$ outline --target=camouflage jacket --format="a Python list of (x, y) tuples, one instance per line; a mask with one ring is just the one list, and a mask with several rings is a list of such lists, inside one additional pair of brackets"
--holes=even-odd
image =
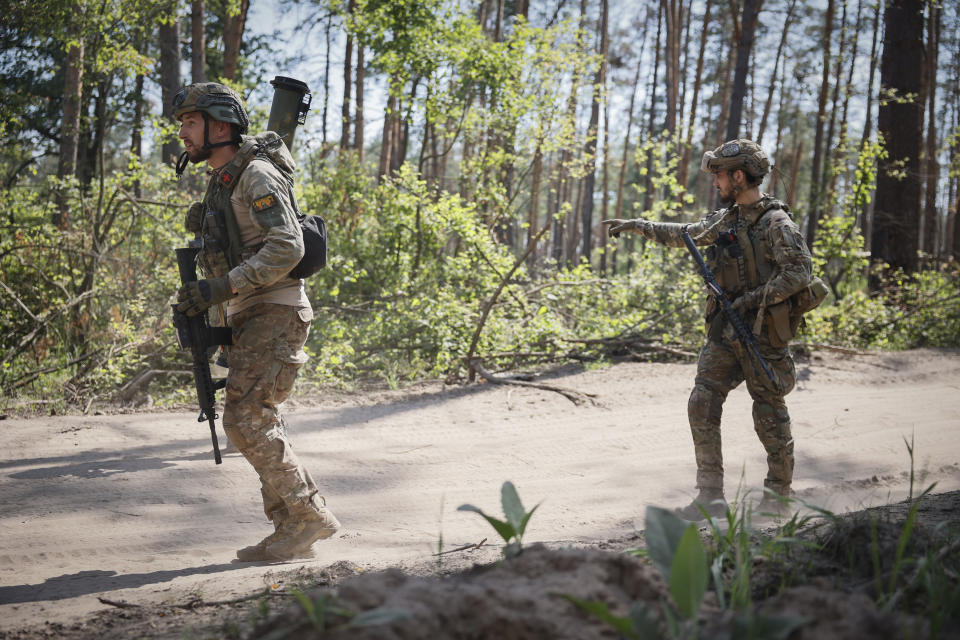
[(697, 245), (711, 245), (704, 252), (705, 258), (729, 298), (733, 300), (746, 292), (755, 292), (758, 300), (762, 300), (765, 306), (777, 305), (805, 288), (810, 282), (812, 275), (811, 255), (800, 232), (783, 203), (765, 194), (759, 201), (749, 206), (735, 205), (726, 209), (720, 209), (694, 224), (665, 223), (637, 220), (638, 232), (645, 237), (667, 246), (684, 247), (681, 232), (685, 226)]
[[(257, 302), (271, 302), (296, 306), (309, 306), (300, 281), (286, 277), (304, 254), (303, 238), (293, 199), (291, 178), (268, 158), (258, 156), (249, 161), (237, 178), (230, 174), (230, 164), (212, 175), (204, 201), (208, 210), (218, 213), (225, 226), (219, 235), (229, 237), (227, 251), (217, 252), (217, 242), (211, 243), (213, 250), (206, 255), (201, 254), (201, 264), (216, 275), (228, 275), (239, 296), (229, 303), (230, 314)], [(210, 222), (205, 219), (204, 238), (208, 238)]]

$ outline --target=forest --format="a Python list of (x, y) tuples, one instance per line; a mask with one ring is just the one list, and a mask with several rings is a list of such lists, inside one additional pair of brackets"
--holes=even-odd
[(170, 100), (184, 84), (209, 80), (229, 84), (246, 98), (253, 133), (266, 127), (272, 77), (305, 67), (313, 101), (305, 126), (297, 135), (298, 196), (304, 210), (325, 217), (330, 235), (330, 264), (305, 285), (316, 312), (300, 388), (341, 387), (373, 382), (393, 388), (424, 377), (463, 383), (481, 372), (541, 370), (567, 361), (595, 367), (616, 359), (689, 359), (703, 341), (703, 288), (687, 253), (627, 238), (607, 239), (600, 221), (611, 217), (694, 222), (718, 206), (709, 178), (699, 171), (701, 154), (732, 138), (753, 138), (775, 165), (761, 189), (787, 202), (814, 255), (815, 270), (831, 288), (827, 301), (807, 317), (797, 348), (891, 349), (960, 346), (960, 5), (940, 0), (537, 0), (6, 0), (0, 24), (0, 181), (5, 208), (0, 245), (0, 386), (8, 411), (87, 412), (104, 405), (185, 402), (193, 396), (188, 357), (177, 348), (170, 307), (179, 283), (173, 249), (185, 243), (184, 211), (203, 195), (207, 175), (196, 165), (178, 182), (173, 169), (181, 148)]

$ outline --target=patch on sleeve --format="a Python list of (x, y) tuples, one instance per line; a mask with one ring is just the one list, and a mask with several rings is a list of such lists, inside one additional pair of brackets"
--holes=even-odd
[(274, 193), (269, 193), (267, 195), (254, 200), (251, 205), (255, 212), (260, 213), (277, 205), (277, 199)]

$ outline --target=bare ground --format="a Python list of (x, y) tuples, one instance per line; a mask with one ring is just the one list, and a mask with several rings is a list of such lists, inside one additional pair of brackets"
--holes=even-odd
[[(0, 638), (182, 638), (245, 637), (279, 624), (271, 615), (290, 606), (291, 589), (338, 585), (342, 601), (357, 611), (387, 603), (416, 612), (414, 630), (383, 636), (385, 626), (369, 637), (442, 637), (422, 631), (459, 621), (480, 634), (449, 637), (616, 637), (551, 593), (564, 592), (624, 603), (656, 596), (663, 587), (653, 569), (637, 558), (609, 553), (642, 544), (644, 506), (685, 504), (693, 491), (694, 466), (685, 405), (694, 373), (694, 365), (626, 363), (595, 370), (560, 371), (547, 382), (594, 395), (595, 402), (578, 406), (560, 394), (536, 389), (483, 384), (465, 388), (428, 384), (400, 391), (303, 398), (287, 407), (293, 441), (345, 528), (342, 535), (317, 546), (318, 557), (310, 562), (267, 565), (238, 564), (233, 551), (267, 534), (255, 474), (235, 453), (214, 466), (205, 427), (190, 412), (5, 419), (0, 426)], [(848, 356), (820, 350), (799, 363), (800, 382), (788, 400), (794, 421), (797, 457), (795, 488), (803, 501), (838, 513), (897, 502), (936, 481), (936, 490), (924, 510), (931, 530), (957, 516), (956, 491), (960, 489), (960, 355), (955, 351), (919, 351)], [(763, 451), (752, 430), (749, 396), (738, 388), (725, 406), (724, 437), (728, 492), (758, 498), (765, 467)], [(501, 547), (494, 531), (476, 515), (455, 511), (464, 502), (498, 514), (500, 485), (511, 479), (528, 507), (541, 502), (524, 541), (536, 544), (514, 562), (497, 564)], [(810, 577), (813, 582), (769, 605), (809, 609), (826, 619), (848, 607), (866, 577), (854, 575), (840, 563)], [(867, 637), (865, 629), (895, 629), (865, 603), (855, 631), (830, 637)], [(913, 485), (905, 439), (915, 445)]]

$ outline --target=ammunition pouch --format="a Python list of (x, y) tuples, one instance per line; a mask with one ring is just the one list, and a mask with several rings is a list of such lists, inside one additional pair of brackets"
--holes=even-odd
[(226, 252), (221, 249), (208, 245), (205, 240), (203, 247), (198, 255), (198, 263), (205, 278), (212, 278), (226, 276), (230, 270)]
[(770, 346), (779, 348), (787, 346), (799, 327), (800, 315), (794, 316), (791, 312), (791, 304), (788, 299), (777, 304), (767, 307), (762, 311), (765, 315), (764, 322), (767, 329), (767, 335)]
[(197, 260), (206, 278), (226, 276), (230, 269), (230, 263), (228, 255), (229, 239), (224, 214), (210, 209), (203, 217), (201, 229), (202, 248), (198, 255)]
[(829, 293), (829, 287), (819, 277), (813, 276), (808, 286), (799, 292), (791, 296), (792, 311), (797, 314), (802, 314), (811, 311), (820, 305)]

